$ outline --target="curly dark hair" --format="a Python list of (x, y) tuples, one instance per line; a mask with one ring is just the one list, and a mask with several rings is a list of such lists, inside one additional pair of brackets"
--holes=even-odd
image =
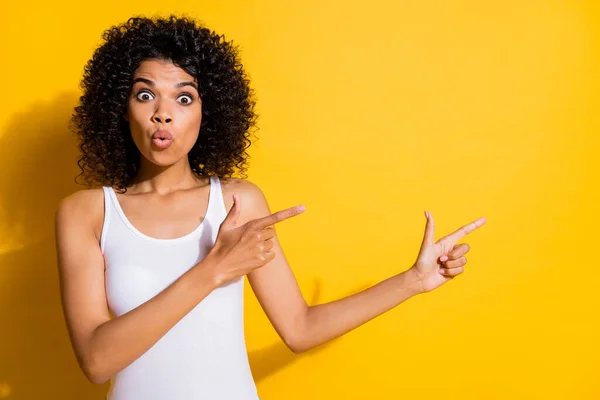
[(171, 15), (165, 18), (132, 17), (123, 24), (109, 28), (102, 35), (104, 42), (95, 52), (85, 67), (80, 87), (84, 91), (71, 119), (71, 128), (78, 135), (81, 154), (78, 162), (81, 172), (75, 180), (90, 186), (111, 186), (125, 191), (132, 183), (140, 165), (140, 153), (132, 139), (128, 122), (123, 117), (127, 112), (127, 105), (133, 79), (133, 73), (142, 61), (149, 59), (169, 60), (198, 80), (198, 90), (202, 103), (202, 119), (198, 139), (188, 156), (191, 168), (195, 175), (202, 177), (214, 175), (226, 179), (233, 176), (237, 167), (242, 177), (246, 177), (248, 154), (245, 150), (251, 145), (251, 128), (255, 126), (257, 116), (254, 110), (253, 92), (249, 85), (249, 80), (238, 57), (238, 48), (215, 32), (199, 25), (193, 19)]

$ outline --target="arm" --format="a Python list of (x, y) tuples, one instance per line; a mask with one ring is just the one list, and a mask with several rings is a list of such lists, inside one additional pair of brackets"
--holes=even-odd
[(416, 294), (422, 293), (420, 289), (420, 284), (411, 269), (387, 279), (365, 290), (353, 295), (327, 303), (309, 307), (305, 316), (304, 331), (301, 340), (297, 344), (297, 351), (304, 351), (331, 340), (344, 334), (360, 326), (374, 318), (395, 307)]
[(464, 256), (469, 250), (469, 244), (463, 243), (455, 246), (456, 242), (485, 223), (486, 218), (480, 218), (464, 226), (435, 242), (434, 237), (434, 225), (433, 218), (430, 213), (424, 212), (427, 219), (422, 243), (415, 264), (409, 269), (382, 282), (362, 292), (346, 298), (329, 303), (309, 308), (305, 320), (304, 341), (300, 343), (302, 349), (310, 348), (342, 334), (354, 328), (393, 308), (412, 296), (434, 290), (462, 273), (467, 260)]
[[(275, 256), (267, 265), (248, 274), (249, 281), (265, 313), (282, 339), (293, 352), (300, 353), (340, 336), (350, 331), (400, 304), (412, 296), (432, 290), (461, 273), (466, 260), (463, 256), (469, 249), (468, 245), (464, 244), (453, 247), (453, 243), (465, 234), (482, 225), (485, 220), (481, 219), (462, 228), (458, 231), (433, 244), (433, 218), (429, 215), (423, 244), (416, 263), (412, 267), (361, 292), (332, 302), (309, 307), (306, 303), (276, 237), (273, 249)], [(238, 184), (245, 189), (236, 191), (244, 194), (248, 219), (261, 217), (270, 213), (265, 197), (257, 186), (249, 182)], [(441, 264), (447, 261), (447, 265)]]
[(81, 368), (88, 379), (95, 383), (103, 383), (116, 373), (130, 364), (150, 348), (217, 286), (211, 268), (192, 268), (165, 290), (145, 303), (118, 318), (111, 319), (108, 312), (104, 278), (104, 260), (99, 243), (99, 234), (101, 225), (103, 204), (102, 190), (79, 191), (63, 200), (56, 214), (56, 242), (63, 309), (72, 345)]
[[(420, 286), (411, 272), (406, 272), (395, 276), (357, 294), (328, 303), (309, 307), (302, 295), (297, 282), (276, 237), (273, 250), (275, 257), (267, 265), (248, 274), (249, 282), (268, 318), (281, 338), (294, 353), (300, 353), (342, 335), (374, 318), (420, 292)], [(245, 214), (244, 220), (259, 218), (271, 213), (262, 191), (254, 184), (246, 181), (236, 183), (241, 188), (235, 189), (243, 198)]]

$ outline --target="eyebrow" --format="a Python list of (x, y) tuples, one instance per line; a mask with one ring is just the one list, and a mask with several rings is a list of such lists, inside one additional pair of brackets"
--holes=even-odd
[[(173, 87), (178, 88), (180, 88), (186, 86), (191, 86), (195, 88), (197, 92), (198, 91), (198, 87), (197, 86), (194, 82), (189, 81), (186, 81), (178, 83)], [(152, 87), (155, 87), (155, 83), (151, 80), (144, 78), (138, 77), (133, 80), (132, 85), (138, 82), (142, 82), (147, 84)]]

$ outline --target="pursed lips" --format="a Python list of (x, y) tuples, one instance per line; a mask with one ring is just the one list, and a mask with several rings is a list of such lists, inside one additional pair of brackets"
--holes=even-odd
[(173, 141), (173, 137), (171, 133), (169, 131), (163, 130), (159, 130), (154, 133), (152, 137), (152, 141), (154, 145), (161, 149), (165, 149), (169, 147)]

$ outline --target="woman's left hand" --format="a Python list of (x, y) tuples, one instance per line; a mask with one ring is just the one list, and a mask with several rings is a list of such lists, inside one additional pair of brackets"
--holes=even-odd
[(434, 223), (433, 218), (430, 213), (424, 212), (427, 219), (423, 241), (416, 261), (410, 270), (415, 274), (421, 285), (423, 292), (428, 292), (440, 286), (463, 272), (463, 268), (467, 261), (464, 255), (471, 249), (467, 243), (454, 244), (459, 240), (476, 229), (481, 226), (486, 222), (486, 218), (480, 218), (460, 228), (451, 234), (446, 236), (434, 243)]

